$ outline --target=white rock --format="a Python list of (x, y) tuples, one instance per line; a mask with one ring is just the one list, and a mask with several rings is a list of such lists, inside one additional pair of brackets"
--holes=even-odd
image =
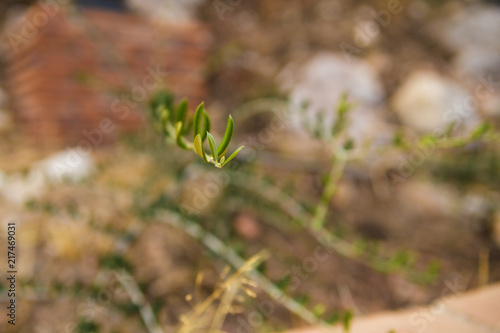
[(7, 176), (0, 171), (0, 194), (12, 203), (22, 204), (31, 199), (36, 198), (43, 194), (49, 183), (60, 183), (64, 181), (78, 182), (90, 176), (95, 169), (93, 160), (90, 154), (83, 154), (74, 149), (68, 149), (68, 150), (57, 153), (33, 165), (27, 175), (15, 174)]
[(30, 176), (34, 178), (38, 178), (42, 176), (48, 181), (52, 183), (58, 183), (65, 181), (78, 182), (90, 176), (94, 170), (94, 162), (91, 155), (83, 153), (75, 149), (67, 149), (67, 150), (57, 153), (37, 163), (30, 172)]
[(442, 132), (450, 122), (455, 121), (457, 126), (469, 130), (479, 123), (479, 117), (475, 109), (472, 97), (463, 89), (452, 81), (442, 77), (436, 72), (425, 70), (417, 70), (409, 75), (405, 81), (395, 93), (391, 101), (392, 107), (403, 124), (422, 132)]
[(0, 192), (9, 202), (17, 204), (24, 204), (27, 200), (38, 197), (42, 194), (45, 187), (45, 183), (43, 179), (39, 177), (32, 177), (29, 175), (26, 177), (19, 174), (14, 174), (16, 175), (6, 176), (3, 180), (1, 185), (0, 183)]
[(202, 0), (185, 0), (181, 1), (171, 0), (126, 0), (127, 4), (132, 8), (151, 17), (160, 21), (167, 21), (171, 22), (188, 21), (194, 17), (196, 7), (204, 1)]
[(479, 104), (479, 108), (487, 118), (500, 118), (500, 90), (497, 84), (492, 85), (488, 83), (487, 89), (488, 94), (477, 95), (478, 87), (491, 80), (497, 83), (500, 76), (500, 7), (491, 5), (475, 4), (470, 6), (458, 6), (459, 10), (445, 20), (441, 19), (429, 25), (429, 34), (436, 37), (440, 42), (454, 52), (454, 57), (452, 61), (455, 76), (467, 85), (468, 90), (473, 94)]
[[(357, 142), (376, 138), (389, 134), (382, 119), (382, 114), (376, 110), (386, 96), (375, 70), (367, 63), (359, 59), (352, 58), (348, 60), (340, 54), (322, 52), (315, 56), (303, 65), (290, 64), (278, 75), (278, 82), (284, 91), (289, 92), (292, 114), (292, 123), (295, 128), (306, 132), (304, 124), (310, 123), (314, 124), (322, 118), (322, 130), (327, 133), (333, 126), (336, 120), (336, 107), (343, 93), (349, 93), (349, 100), (354, 102), (356, 106), (350, 114), (350, 122), (348, 133)], [(299, 111), (304, 103), (309, 103), (305, 113)]]
[(19, 205), (24, 204), (27, 200), (39, 197), (43, 192), (46, 184), (43, 177), (37, 177), (32, 175), (31, 172), (26, 175), (18, 174), (8, 175), (0, 170), (0, 196), (4, 197), (8, 202)]
[(484, 49), (484, 48), (496, 50), (500, 49), (500, 8), (496, 6), (475, 5), (462, 8), (448, 19), (434, 23), (432, 28), (439, 27), (439, 30), (431, 29), (443, 43), (455, 51), (460, 52), (465, 49), (473, 48)]
[(461, 77), (468, 76), (477, 80), (482, 77), (485, 78), (490, 74), (500, 73), (500, 60), (498, 56), (500, 49), (496, 51), (487, 47), (476, 48), (470, 47), (465, 47), (456, 55), (453, 61), (453, 65), (458, 76)]
[(322, 52), (312, 58), (297, 71), (290, 73), (290, 71), (295, 69), (296, 65), (289, 66), (281, 73), (279, 79), (282, 87), (287, 90), (291, 89), (292, 96), (302, 100), (312, 97), (318, 97), (310, 101), (315, 103), (320, 107), (331, 107), (331, 102), (337, 103), (339, 95), (348, 90), (352, 97), (364, 103), (371, 104), (380, 102), (384, 97), (384, 91), (376, 73), (370, 65), (361, 60), (353, 58), (349, 61), (341, 54)]

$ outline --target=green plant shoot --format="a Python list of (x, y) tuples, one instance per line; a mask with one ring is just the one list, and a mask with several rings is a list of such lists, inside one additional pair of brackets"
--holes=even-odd
[[(186, 99), (182, 99), (176, 106), (174, 103), (174, 99), (172, 95), (165, 91), (159, 91), (153, 98), (150, 105), (154, 128), (159, 132), (165, 135), (168, 141), (173, 142), (182, 149), (192, 151), (198, 155), (207, 163), (213, 164), (216, 168), (221, 168), (234, 158), (241, 150), (243, 146), (240, 147), (226, 159), (225, 155), (233, 134), (234, 124), (233, 119), (230, 114), (227, 123), (225, 133), (218, 147), (212, 134), (210, 134), (211, 124), (210, 118), (204, 107), (203, 101), (196, 109), (193, 118), (189, 120), (188, 111), (188, 103)], [(193, 142), (190, 142), (186, 137), (189, 133), (192, 125)], [(210, 154), (205, 151), (204, 143), (207, 138)]]

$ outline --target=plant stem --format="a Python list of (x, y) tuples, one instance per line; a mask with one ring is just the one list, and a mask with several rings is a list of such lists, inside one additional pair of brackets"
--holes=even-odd
[[(194, 222), (189, 220), (183, 216), (169, 211), (164, 210), (156, 216), (158, 221), (169, 224), (173, 227), (183, 230), (226, 261), (236, 269), (239, 269), (245, 265), (245, 260), (238, 256), (235, 251), (228, 247), (214, 235), (206, 231)], [(257, 271), (253, 270), (247, 273), (248, 277), (255, 281), (261, 289), (265, 291), (270, 297), (307, 322), (311, 324), (317, 324), (328, 325), (299, 303), (287, 295), (264, 276)]]
[[(276, 187), (263, 182), (259, 178), (241, 174), (237, 172), (231, 172), (231, 183), (258, 195), (270, 202), (275, 204), (281, 211), (296, 221), (306, 230), (323, 246), (327, 249), (331, 249), (337, 253), (345, 257), (363, 264), (375, 270), (379, 270), (380, 264), (385, 264), (391, 260), (388, 257), (376, 254), (364, 253), (363, 257), (355, 245), (333, 234), (323, 226), (317, 230), (313, 230), (310, 222), (314, 216), (305, 210), (302, 205)], [(407, 277), (416, 276), (420, 274), (419, 272), (403, 270), (395, 273), (402, 273)]]
[(296, 221), (314, 237), (318, 242), (327, 247), (332, 249), (343, 256), (363, 262), (358, 258), (356, 258), (354, 247), (350, 243), (332, 235), (329, 231), (322, 227), (317, 230), (312, 230), (310, 221), (315, 217), (306, 211), (300, 204), (291, 197), (283, 193), (279, 188), (265, 184), (258, 178), (245, 175), (241, 175), (237, 172), (231, 172), (231, 180), (232, 184), (248, 190), (256, 194), (277, 205), (279, 209)]
[(149, 333), (164, 333), (163, 329), (160, 326), (156, 320), (154, 313), (150, 305), (146, 300), (144, 296), (135, 282), (133, 278), (129, 273), (124, 270), (123, 269), (121, 273), (113, 272), (118, 281), (119, 281), (128, 294), (131, 300), (135, 305), (139, 307), (140, 314)]
[(322, 229), (327, 215), (330, 202), (338, 187), (338, 184), (343, 175), (345, 167), (347, 160), (347, 154), (343, 147), (340, 147), (337, 154), (333, 157), (332, 166), (330, 172), (326, 180), (326, 184), (321, 196), (320, 201), (317, 206), (315, 212), (314, 216), (311, 222), (311, 227), (313, 231), (318, 231)]

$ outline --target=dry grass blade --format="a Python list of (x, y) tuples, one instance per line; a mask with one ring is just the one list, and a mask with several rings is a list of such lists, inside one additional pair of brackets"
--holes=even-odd
[[(247, 261), (234, 273), (221, 283), (213, 293), (201, 303), (195, 306), (191, 312), (183, 316), (182, 324), (178, 331), (180, 333), (190, 333), (205, 330), (209, 326), (208, 332), (220, 332), (225, 318), (230, 312), (231, 314), (234, 301), (239, 292), (245, 289), (246, 279), (246, 275), (255, 269), (258, 265), (270, 256), (266, 251), (261, 251)], [(212, 309), (217, 301), (220, 303), (214, 313)]]

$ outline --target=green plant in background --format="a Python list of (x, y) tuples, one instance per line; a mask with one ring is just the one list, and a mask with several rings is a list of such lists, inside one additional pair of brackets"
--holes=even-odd
[[(198, 155), (207, 163), (213, 164), (216, 168), (221, 168), (234, 158), (241, 150), (243, 146), (240, 147), (226, 159), (226, 152), (232, 137), (234, 125), (231, 115), (229, 116), (224, 135), (219, 145), (216, 144), (214, 137), (210, 134), (211, 122), (203, 102), (197, 107), (193, 119), (188, 119), (187, 115), (188, 107), (188, 103), (186, 99), (182, 100), (175, 106), (173, 95), (165, 91), (159, 91), (153, 98), (150, 107), (155, 129), (166, 136), (168, 142), (176, 143), (181, 149), (193, 151)], [(207, 138), (210, 154), (207, 154), (204, 147), (204, 143)], [(189, 142), (186, 138), (192, 128), (193, 141)]]
[[(406, 249), (396, 252), (394, 248), (385, 248), (384, 243), (345, 234), (332, 221), (347, 225), (340, 214), (331, 213), (331, 200), (336, 194), (338, 185), (350, 163), (369, 156), (363, 146), (355, 145), (347, 132), (352, 104), (344, 94), (336, 105), (337, 120), (333, 126), (325, 129), (320, 119), (310, 124), (311, 135), (325, 142), (331, 149), (331, 156), (323, 176), (322, 188), (318, 201), (311, 202), (294, 197), (295, 187), (281, 184), (277, 178), (256, 173), (249, 162), (244, 168), (226, 170), (231, 177), (230, 185), (225, 189), (216, 205), (221, 210), (198, 216), (185, 216), (178, 203), (177, 192), (154, 192), (154, 187), (162, 177), (169, 179), (175, 178), (178, 186), (183, 180), (177, 170), (186, 170), (184, 161), (169, 157), (160, 163), (158, 158), (165, 155), (162, 147), (154, 146), (154, 170), (148, 171), (147, 178), (134, 188), (136, 201), (131, 209), (141, 220), (168, 225), (173, 228), (182, 230), (208, 250), (210, 260), (221, 259), (233, 269), (234, 275), (222, 280), (220, 286), (202, 302), (193, 302), (193, 309), (181, 317), (177, 332), (198, 332), (205, 328), (210, 332), (219, 332), (228, 314), (241, 309), (246, 305), (240, 298), (245, 295), (256, 297), (248, 287), (258, 287), (266, 299), (282, 306), (297, 317), (313, 325), (340, 325), (348, 333), (354, 314), (352, 310), (330, 308), (328, 303), (319, 303), (305, 291), (298, 292), (292, 287), (293, 275), (289, 274), (276, 281), (267, 275), (260, 262), (268, 256), (247, 260), (254, 248), (246, 246), (245, 240), (232, 233), (231, 223), (218, 223), (235, 212), (246, 208), (265, 213), (264, 222), (288, 236), (299, 230), (307, 231), (300, 237), (310, 237), (333, 253), (363, 264), (382, 274), (399, 274), (413, 282), (423, 284), (434, 283), (439, 273), (440, 263), (432, 259), (425, 268), (416, 251)], [(202, 104), (198, 106), (193, 117), (188, 117), (188, 105), (186, 99), (175, 105), (173, 96), (165, 92), (159, 92), (150, 105), (156, 131), (163, 133), (163, 138), (185, 150), (191, 150), (206, 162), (221, 167), (237, 155), (241, 147), (226, 160), (224, 156), (233, 134), (233, 120), (229, 117), (222, 141), (218, 146), (210, 132), (210, 119)], [(89, 287), (78, 285), (67, 287), (57, 281), (53, 284), (54, 291), (71, 293), (77, 297), (95, 299), (105, 287), (102, 282), (112, 278), (119, 282), (128, 297), (111, 302), (115, 309), (127, 316), (140, 316), (148, 332), (163, 332), (160, 310), (166, 306), (161, 297), (148, 295), (148, 281), (135, 282), (133, 265), (121, 250), (98, 256), (101, 278)], [(423, 144), (438, 152), (459, 150), (464, 154), (476, 154), (462, 148), (472, 143), (494, 142), (500, 139), (490, 124), (484, 123), (465, 136), (453, 137), (447, 128), (446, 134), (423, 135), (409, 140), (402, 131), (397, 132), (392, 142), (376, 150), (380, 155), (390, 153), (403, 154)], [(28, 201), (26, 208), (49, 215), (62, 214), (79, 217), (78, 206), (60, 205), (47, 198), (40, 201)], [(106, 229), (92, 219), (88, 225), (97, 232), (106, 233), (132, 247), (137, 237), (135, 231)], [(77, 318), (78, 332), (97, 333), (101, 331), (100, 323)], [(493, 178), (497, 169), (496, 160), (488, 160), (483, 173)], [(272, 253), (277, 248), (272, 244), (263, 246)], [(263, 326), (274, 322), (267, 316)], [(274, 108), (265, 108), (264, 112), (276, 112)], [(206, 151), (202, 144), (207, 140), (208, 144)], [(202, 300), (195, 293), (194, 300)], [(144, 146), (139, 146), (142, 154)], [(240, 121), (244, 118), (239, 112)], [(144, 193), (156, 193), (148, 196)]]
[(100, 330), (99, 325), (92, 321), (84, 320), (85, 319), (80, 319), (77, 323), (76, 328), (76, 332), (81, 333), (98, 333)]

